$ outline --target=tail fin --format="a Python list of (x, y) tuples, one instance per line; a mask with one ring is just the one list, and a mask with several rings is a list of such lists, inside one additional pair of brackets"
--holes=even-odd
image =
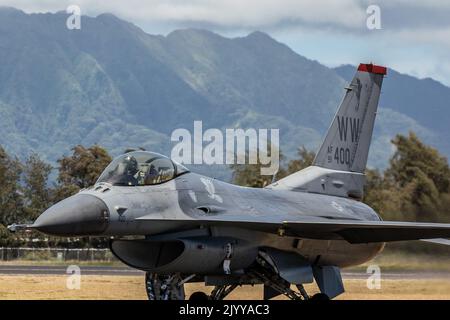
[(386, 75), (386, 68), (371, 64), (360, 64), (356, 73), (346, 92), (345, 96), (335, 116), (324, 141), (317, 154), (313, 164), (320, 167), (336, 170), (363, 173), (366, 167), (367, 160), (381, 88), (384, 75)]
[(313, 165), (290, 175), (268, 186), (267, 188), (294, 190), (361, 199), (363, 194), (365, 179), (364, 171), (366, 166), (370, 143), (383, 79), (387, 68), (370, 64), (360, 64), (355, 76), (349, 86), (342, 102), (327, 133), (326, 137), (315, 158)]

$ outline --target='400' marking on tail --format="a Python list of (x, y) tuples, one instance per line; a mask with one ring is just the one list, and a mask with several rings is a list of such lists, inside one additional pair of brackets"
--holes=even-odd
[(342, 141), (347, 142), (347, 139), (348, 127), (350, 127), (351, 142), (355, 142), (358, 141), (358, 137), (360, 129), (360, 120), (359, 118), (347, 117), (337, 116), (338, 127), (340, 139)]

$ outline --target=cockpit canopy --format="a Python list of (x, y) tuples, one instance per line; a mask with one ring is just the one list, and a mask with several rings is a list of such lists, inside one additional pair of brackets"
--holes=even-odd
[(181, 165), (160, 154), (146, 151), (135, 151), (120, 156), (114, 159), (103, 172), (97, 181), (97, 183), (105, 182), (118, 186), (140, 186), (160, 184), (168, 181), (183, 173), (188, 172), (188, 169)]

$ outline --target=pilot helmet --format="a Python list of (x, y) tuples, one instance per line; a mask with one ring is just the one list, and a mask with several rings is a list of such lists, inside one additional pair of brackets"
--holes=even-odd
[(126, 167), (126, 173), (130, 175), (134, 175), (138, 170), (138, 163), (134, 156), (128, 156), (124, 158), (124, 163)]

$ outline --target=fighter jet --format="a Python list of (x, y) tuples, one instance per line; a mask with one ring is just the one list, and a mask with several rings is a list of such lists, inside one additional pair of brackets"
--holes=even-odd
[[(110, 249), (119, 260), (130, 267), (145, 271), (145, 285), (149, 300), (185, 300), (184, 283), (199, 282), (214, 287), (209, 295), (199, 292), (192, 294), (189, 299), (218, 300), (223, 299), (238, 286), (262, 284), (264, 300), (283, 294), (292, 300), (315, 299), (331, 299), (344, 292), (340, 269), (365, 263), (381, 252), (386, 242), (413, 240), (427, 240), (447, 244), (450, 236), (450, 224), (399, 222), (383, 221), (373, 209), (362, 202), (366, 163), (383, 79), (388, 69), (372, 64), (360, 64), (345, 94), (312, 166), (290, 175), (263, 188), (253, 188), (237, 186), (191, 172), (185, 167), (158, 153), (142, 151), (129, 152), (114, 159), (101, 175), (96, 184), (50, 207), (32, 225), (13, 225), (9, 227), (11, 231), (23, 229), (38, 230), (46, 234), (66, 237), (79, 236), (110, 236)], [(321, 292), (310, 297), (302, 285), (315, 281)]]

